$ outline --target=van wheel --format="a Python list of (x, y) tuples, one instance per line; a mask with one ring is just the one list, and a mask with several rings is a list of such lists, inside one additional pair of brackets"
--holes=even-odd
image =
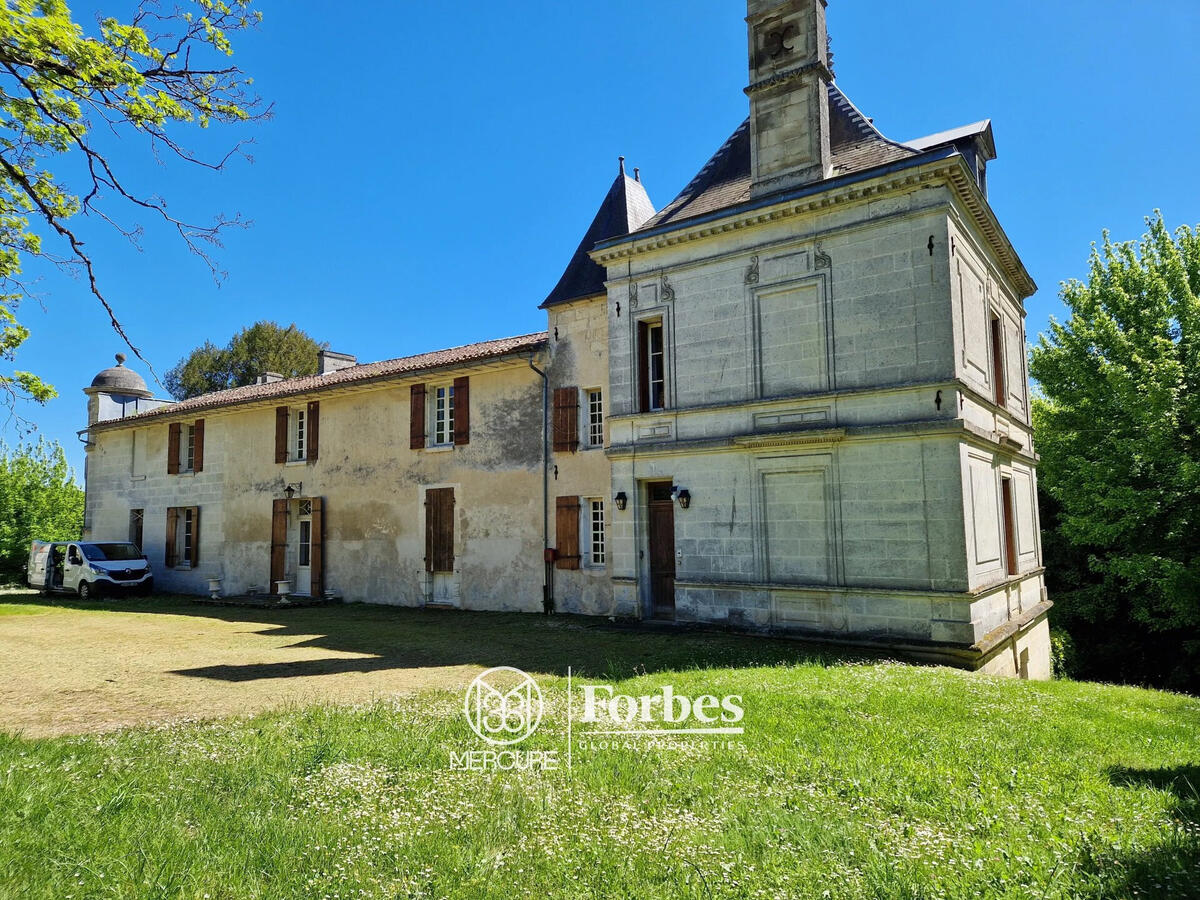
[(85, 581), (81, 581), (78, 586), (78, 594), (81, 601), (88, 601), (92, 599), (95, 593), (91, 585)]

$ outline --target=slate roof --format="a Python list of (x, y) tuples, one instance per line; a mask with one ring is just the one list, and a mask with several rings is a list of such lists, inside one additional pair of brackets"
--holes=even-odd
[(605, 292), (606, 270), (589, 258), (588, 253), (601, 241), (630, 234), (639, 228), (654, 215), (655, 210), (641, 182), (626, 176), (623, 160), (620, 171), (589, 228), (577, 248), (559, 281), (541, 305), (542, 308)]
[[(751, 187), (750, 121), (748, 117), (676, 198), (641, 227), (649, 228), (708, 214), (749, 200)], [(885, 165), (918, 155), (915, 149), (885, 138), (836, 85), (830, 84), (828, 89), (830, 104), (830, 136), (834, 176), (846, 175)]]
[(196, 412), (303, 394), (312, 394), (329, 388), (393, 376), (403, 376), (518, 353), (538, 350), (548, 343), (548, 335), (545, 331), (530, 334), (477, 343), (405, 357), (354, 366), (323, 375), (301, 376), (269, 383), (244, 386), (202, 395), (121, 419), (98, 423), (101, 427), (185, 413)]

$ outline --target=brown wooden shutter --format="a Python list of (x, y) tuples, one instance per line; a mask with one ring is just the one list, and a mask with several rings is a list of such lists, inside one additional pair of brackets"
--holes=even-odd
[(179, 512), (178, 508), (168, 508), (166, 520), (165, 551), (165, 565), (169, 568), (173, 568), (177, 563), (176, 541), (178, 526), (178, 518)]
[(192, 568), (196, 568), (199, 563), (200, 527), (200, 507), (191, 507), (192, 517), (192, 542), (189, 562)]
[(306, 427), (306, 457), (308, 461), (314, 461), (318, 459), (319, 445), (319, 432), (320, 406), (319, 401), (311, 401), (307, 404)]
[(273, 503), (272, 516), (270, 560), (270, 578), (269, 593), (273, 594), (277, 593), (276, 582), (284, 579), (287, 542), (288, 508), (289, 501), (285, 499), (275, 499)]
[(204, 445), (205, 423), (204, 419), (195, 420), (194, 427), (194, 451), (193, 472), (202, 472), (204, 463)]
[(454, 532), (454, 511), (455, 501), (453, 488), (440, 488), (426, 490), (426, 572), (453, 572), (454, 560), (453, 548)]
[(288, 462), (288, 440), (289, 408), (281, 406), (276, 408), (275, 449), (275, 463), (280, 464)]
[(171, 423), (168, 427), (167, 470), (168, 475), (175, 475), (179, 473), (180, 467), (181, 435), (181, 423)]
[(578, 448), (579, 398), (579, 393), (576, 387), (555, 388), (553, 398), (553, 450), (560, 452), (575, 452)]
[(560, 569), (579, 570), (581, 560), (579, 539), (580, 499), (577, 495), (556, 498), (556, 536), (557, 544), (555, 566)]
[(324, 593), (324, 560), (323, 556), (324, 524), (323, 497), (311, 499), (311, 531), (310, 568), (311, 592), (314, 597), (321, 597)]
[(426, 414), (425, 409), (426, 387), (424, 383), (412, 385), (410, 393), (410, 449), (423, 449), (426, 444)]
[(469, 378), (464, 376), (455, 378), (453, 383), (454, 399), (454, 445), (469, 445), (470, 413), (470, 397)]
[(637, 333), (637, 372), (638, 412), (648, 412), (650, 407), (649, 336), (649, 328), (647, 323), (639, 321)]

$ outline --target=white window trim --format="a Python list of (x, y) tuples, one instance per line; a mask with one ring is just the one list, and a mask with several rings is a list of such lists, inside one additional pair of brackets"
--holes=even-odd
[[(454, 446), (455, 437), (454, 428), (454, 388), (452, 382), (433, 385), (432, 421), (430, 429), (431, 441), (430, 449), (448, 449)], [(439, 435), (439, 425), (442, 425), (442, 434)]]
[(307, 407), (294, 407), (289, 410), (289, 430), (288, 463), (302, 463), (307, 461)]
[[(585, 449), (599, 449), (604, 447), (605, 416), (604, 409), (603, 388), (584, 388), (585, 401), (585, 431), (587, 438), (585, 445)], [(593, 408), (592, 403), (593, 395), (597, 395), (599, 400), (599, 439), (595, 441), (593, 431)]]
[(184, 432), (182, 437), (181, 446), (180, 474), (195, 473), (195, 423), (182, 425)]
[[(582, 504), (583, 528), (581, 529), (582, 535), (586, 537), (586, 553), (583, 554), (585, 568), (602, 569), (607, 568), (608, 543), (607, 510), (604, 498), (598, 497), (584, 497)], [(597, 561), (595, 557), (595, 514), (599, 505), (600, 523), (600, 539), (602, 558)]]

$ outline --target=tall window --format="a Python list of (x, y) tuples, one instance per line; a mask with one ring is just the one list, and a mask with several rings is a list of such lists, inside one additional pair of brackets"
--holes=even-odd
[(143, 543), (144, 509), (131, 509), (129, 516), (129, 541), (134, 544), (140, 549), (142, 549)]
[(601, 389), (587, 391), (588, 405), (588, 445), (592, 447), (602, 446), (604, 441), (604, 429), (603, 398)]
[(1006, 574), (1011, 575), (1018, 575), (1018, 565), (1012, 483), (1011, 477), (1001, 476), (1001, 496), (1004, 537), (1004, 558)]
[(602, 567), (606, 562), (605, 540), (604, 501), (600, 499), (593, 499), (588, 502), (587, 508), (589, 516), (589, 564)]
[(645, 412), (665, 409), (665, 351), (663, 325), (662, 320), (639, 322), (638, 349), (640, 411)]
[(312, 525), (311, 520), (303, 519), (299, 522), (298, 566), (303, 567), (309, 567), (311, 564), (311, 549)]
[(181, 529), (182, 561), (189, 565), (194, 556), (193, 552), (195, 535), (194, 536), (195, 520), (193, 508), (187, 508), (183, 511)]
[(453, 444), (455, 439), (454, 426), (454, 388), (451, 384), (435, 388), (434, 431), (434, 445), (441, 445)]
[(990, 333), (992, 353), (994, 392), (994, 397), (996, 404), (1002, 407), (1006, 406), (1005, 361), (1004, 362), (1002, 322), (998, 316), (992, 315), (990, 319)]
[(195, 425), (185, 425), (185, 435), (183, 465), (184, 471), (194, 471), (195, 465), (195, 446), (196, 442)]
[(293, 411), (292, 417), (293, 423), (293, 446), (292, 459), (296, 461), (302, 461), (306, 459), (307, 448), (306, 443), (307, 434), (306, 409), (298, 408)]

